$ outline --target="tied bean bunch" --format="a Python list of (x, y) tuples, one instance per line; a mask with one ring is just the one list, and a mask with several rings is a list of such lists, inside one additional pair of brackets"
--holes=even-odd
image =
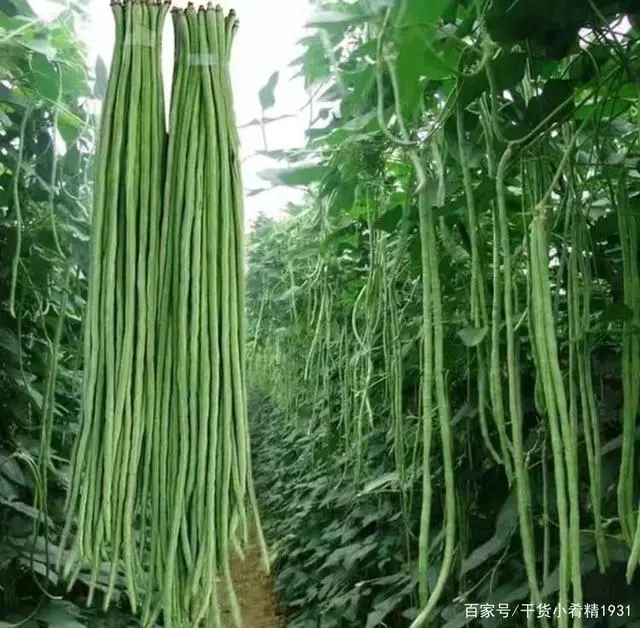
[[(252, 528), (266, 557), (253, 489), (246, 407), (245, 363), (243, 203), (238, 142), (228, 61), (239, 22), (233, 10), (226, 15), (219, 6), (179, 9), (151, 0), (131, 0), (111, 4), (117, 33), (101, 123), (95, 180), (89, 296), (85, 324), (83, 418), (74, 449), (62, 546), (70, 548), (62, 569), (71, 588), (85, 567), (91, 568), (90, 605), (98, 588), (103, 591), (103, 606), (107, 609), (121, 583), (143, 626), (153, 626), (162, 614), (165, 627), (220, 625), (215, 577), (220, 574), (227, 585), (229, 602), (236, 625), (242, 624), (229, 573), (230, 549), (243, 550)], [(162, 32), (169, 12), (174, 26), (175, 52), (167, 132), (162, 73)]]

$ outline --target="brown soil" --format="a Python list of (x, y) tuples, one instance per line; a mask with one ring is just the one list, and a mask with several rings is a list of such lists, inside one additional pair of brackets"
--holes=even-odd
[[(250, 547), (243, 560), (233, 555), (231, 566), (232, 577), (235, 590), (240, 606), (244, 622), (244, 628), (283, 628), (284, 624), (278, 615), (276, 598), (270, 578), (262, 569), (260, 552), (257, 547)], [(226, 597), (221, 590), (221, 609), (222, 621), (224, 628), (235, 628), (230, 612)]]

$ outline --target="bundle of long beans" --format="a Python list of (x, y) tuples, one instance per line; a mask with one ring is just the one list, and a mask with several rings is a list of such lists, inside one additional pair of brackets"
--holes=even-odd
[(206, 617), (211, 625), (220, 624), (214, 576), (221, 573), (226, 581), (235, 624), (242, 625), (229, 574), (230, 544), (239, 550), (249, 541), (249, 511), (253, 511), (259, 541), (264, 550), (253, 490), (245, 401), (243, 226), (242, 186), (228, 62), (238, 21), (233, 10), (226, 17), (221, 8), (211, 6), (172, 11), (176, 47), (168, 139), (166, 134), (161, 71), (162, 32), (169, 5), (146, 0), (112, 4), (116, 27), (116, 44), (101, 126), (95, 189), (90, 286), (86, 320), (83, 422), (74, 453), (63, 547), (75, 523), (76, 529), (65, 572), (71, 587), (85, 564), (93, 568), (90, 603), (99, 580), (102, 560), (112, 564), (103, 606), (108, 607), (122, 566), (129, 602), (148, 627), (162, 614), (165, 626), (198, 626)]

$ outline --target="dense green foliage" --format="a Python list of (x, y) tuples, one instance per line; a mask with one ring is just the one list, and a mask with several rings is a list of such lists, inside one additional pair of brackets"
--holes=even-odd
[[(79, 421), (81, 370), (82, 318), (86, 296), (94, 124), (88, 113), (92, 99), (102, 97), (104, 88), (104, 65), (99, 62), (96, 75), (88, 75), (85, 51), (76, 34), (86, 18), (77, 8), (62, 10), (55, 22), (43, 23), (25, 0), (0, 1), (0, 303), (0, 456), (0, 620), (33, 628), (39, 625), (62, 626), (105, 625), (106, 617), (85, 609), (87, 574), (82, 574), (80, 583), (63, 599), (67, 589), (59, 583), (55, 567), (60, 554), (57, 542), (62, 528), (71, 449)], [(115, 608), (109, 616), (110, 625), (128, 625), (127, 614)]]
[[(290, 209), (286, 221), (258, 220), (251, 240), (247, 303), (253, 339), (249, 347), (256, 467), (267, 538), (277, 548), (276, 583), (291, 626), (356, 627), (424, 625), (425, 614), (434, 626), (526, 625), (524, 612), (513, 624), (499, 614), (497, 604), (562, 604), (559, 625), (638, 625), (640, 582), (636, 567), (638, 540), (637, 388), (639, 295), (637, 221), (640, 208), (640, 107), (637, 5), (628, 2), (411, 0), (384, 2), (324, 2), (311, 23), (318, 28), (302, 41), (307, 51), (295, 62), (316, 100), (306, 149), (285, 155), (293, 166), (263, 174), (274, 183), (309, 187), (308, 203)], [(571, 617), (569, 604), (627, 604), (617, 617)], [(496, 604), (492, 617), (472, 621), (464, 604)], [(612, 27), (624, 13), (630, 30), (613, 38)], [(273, 102), (274, 80), (260, 94), (265, 108)], [(534, 624), (545, 624), (537, 609)]]

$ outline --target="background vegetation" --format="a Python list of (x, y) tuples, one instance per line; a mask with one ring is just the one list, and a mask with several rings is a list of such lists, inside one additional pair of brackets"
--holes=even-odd
[[(522, 466), (529, 478), (533, 568), (545, 601), (556, 607), (561, 548), (546, 396), (532, 341), (537, 312), (532, 297), (529, 234), (542, 198), (547, 212), (548, 269), (558, 355), (575, 433), (583, 603), (629, 605), (620, 617), (582, 617), (583, 626), (640, 626), (640, 577), (625, 582), (629, 547), (623, 540), (616, 495), (620, 475), (634, 477), (633, 508), (638, 508), (638, 454), (631, 454), (631, 467), (620, 463), (637, 439), (636, 408), (624, 411), (621, 344), (638, 333), (637, 314), (626, 278), (638, 255), (637, 242), (625, 248), (640, 210), (638, 7), (624, 2), (407, 0), (403, 2), (322, 3), (297, 66), (317, 99), (307, 150), (286, 155), (292, 167), (262, 175), (278, 184), (310, 187), (308, 203), (290, 209), (287, 221), (258, 220), (250, 245), (248, 306), (253, 338), (250, 350), (256, 472), (268, 539), (277, 545), (277, 588), (293, 627), (408, 626), (418, 612), (418, 566), (424, 451), (420, 354), (423, 336), (423, 252), (420, 229), (433, 220), (431, 271), (439, 276), (444, 351), (434, 371), (442, 374), (453, 442), (441, 445), (438, 419), (443, 399), (434, 404), (429, 471), (433, 495), (427, 585), (432, 590), (446, 554), (448, 484), (453, 485), (456, 531), (451, 568), (430, 625), (526, 625), (525, 613), (506, 618), (497, 605), (528, 603), (530, 594), (515, 483), (509, 482), (493, 391), (504, 390), (506, 438), (522, 430)], [(507, 281), (514, 291), (511, 321), (493, 319)], [(493, 617), (468, 619), (465, 604), (494, 604)], [(426, 175), (426, 203), (416, 193), (416, 157)], [(506, 326), (514, 328), (514, 358), (507, 360)], [(508, 146), (515, 157), (501, 174), (497, 167)], [(578, 390), (578, 362), (584, 365), (586, 388)], [(507, 396), (508, 380), (517, 385), (514, 406)], [(577, 403), (585, 395), (592, 398), (591, 412)], [(623, 437), (622, 411), (632, 413)], [(274, 79), (262, 91), (268, 106)], [(500, 224), (500, 202), (507, 217), (505, 230)], [(623, 209), (631, 223), (619, 223)]]

